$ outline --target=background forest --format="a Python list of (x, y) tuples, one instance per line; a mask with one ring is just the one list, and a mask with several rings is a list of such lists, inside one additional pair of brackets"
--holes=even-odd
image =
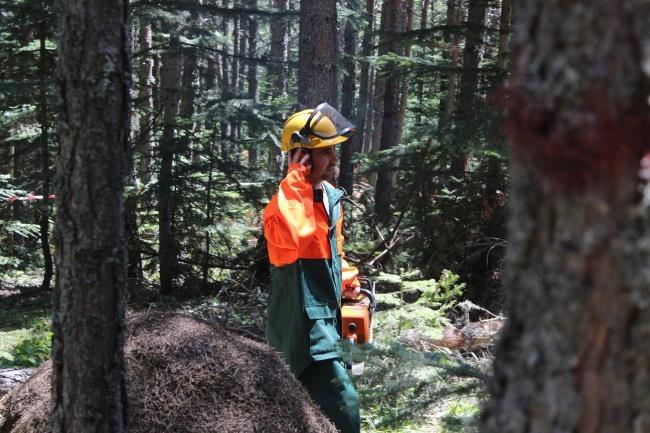
[[(128, 291), (132, 308), (184, 309), (263, 337), (265, 301), (269, 283), (268, 262), (261, 229), (261, 213), (281, 178), (287, 161), (279, 151), (279, 134), (284, 119), (299, 108), (327, 101), (356, 123), (358, 133), (340, 147), (338, 184), (346, 189), (346, 255), (376, 281), (387, 313), (377, 333), (386, 342), (396, 342), (407, 329), (421, 329), (438, 338), (454, 304), (466, 299), (494, 311), (502, 310), (501, 265), (504, 253), (504, 212), (507, 195), (504, 140), (499, 131), (502, 109), (488, 99), (499, 94), (508, 64), (511, 3), (505, 1), (353, 0), (337, 2), (335, 19), (324, 7), (292, 0), (139, 1), (130, 4), (131, 76), (130, 129), (125, 196), (125, 223), (128, 241)], [(52, 229), (54, 222), (55, 165), (59, 151), (58, 106), (55, 83), (57, 14), (50, 2), (39, 0), (0, 1), (0, 288), (11, 294), (17, 287), (39, 300), (29, 303), (26, 296), (6, 296), (2, 327), (5, 331), (0, 354), (6, 364), (36, 365), (49, 356), (48, 307), (53, 274)], [(421, 380), (397, 384), (400, 390), (386, 407), (376, 402), (367, 413), (367, 425), (411, 425), (406, 400), (425, 406), (439, 397), (414, 392)], [(420, 350), (401, 355), (408, 365), (426, 365)], [(476, 410), (474, 402), (450, 407), (462, 417)], [(379, 356), (388, 367), (397, 355), (392, 352)], [(300, 20), (321, 24), (299, 31)], [(407, 335), (409, 341), (429, 341), (422, 335)], [(300, 57), (299, 41), (310, 48)]]
[[(130, 310), (186, 311), (263, 342), (269, 272), (260, 215), (287, 167), (278, 147), (283, 119), (296, 110), (327, 101), (356, 123), (356, 134), (339, 148), (340, 171), (336, 182), (349, 193), (344, 201), (347, 258), (377, 284), (376, 346), (349, 355), (366, 361), (368, 371), (356, 380), (362, 401), (364, 431), (477, 431), (479, 406), (486, 402), (482, 432), (565, 431), (650, 431), (650, 400), (646, 397), (650, 302), (647, 295), (649, 142), (648, 89), (648, 2), (526, 0), (515, 6), (516, 30), (511, 36), (512, 1), (465, 0), (321, 0), (144, 0), (120, 3), (60, 2), (57, 9), (44, 0), (0, 0), (0, 365), (34, 367), (50, 357), (53, 316), (55, 382), (64, 351), (78, 340), (70, 330), (87, 328), (99, 316), (115, 323), (117, 347), (96, 348), (98, 365), (121, 351), (121, 291), (126, 285)], [(100, 309), (88, 315), (71, 301), (73, 292), (97, 297)], [(491, 349), (507, 309), (507, 318), (493, 370)], [(509, 204), (508, 266), (505, 270), (505, 204)], [(64, 326), (77, 318), (87, 326)], [(53, 401), (63, 401), (62, 386)], [(508, 156), (502, 130), (509, 136)]]
[[(222, 338), (263, 340), (269, 273), (260, 218), (286, 167), (278, 145), (282, 122), (291, 112), (327, 101), (356, 123), (358, 132), (339, 149), (338, 185), (346, 189), (346, 254), (378, 287), (374, 347), (349, 348), (349, 358), (366, 361), (366, 372), (355, 380), (361, 400), (364, 431), (481, 431), (486, 433), (571, 432), (650, 432), (650, 325), (650, 184), (650, 3), (646, 0), (521, 0), (513, 9), (510, 0), (376, 0), (358, 1), (220, 0), (65, 0), (54, 4), (41, 0), (0, 0), (0, 365), (34, 367), (52, 356), (52, 406), (52, 432), (124, 431), (124, 366), (125, 329), (126, 291), (129, 314), (144, 310), (188, 312), (218, 324)], [(17, 420), (4, 399), (0, 404), (0, 429), (11, 428)], [(257, 367), (239, 369), (257, 378), (262, 357), (253, 357)], [(493, 361), (492, 348), (496, 331), (501, 333)], [(75, 416), (90, 405), (95, 416)]]

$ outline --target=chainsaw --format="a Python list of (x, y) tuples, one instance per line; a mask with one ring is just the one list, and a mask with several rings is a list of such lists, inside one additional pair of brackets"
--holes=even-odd
[[(360, 294), (355, 298), (351, 299), (345, 298), (342, 301), (341, 311), (342, 325), (342, 337), (352, 345), (373, 343), (372, 317), (376, 307), (375, 290), (375, 283), (364, 277), (357, 278), (361, 284)], [(362, 362), (348, 364), (348, 368), (352, 370), (352, 375), (359, 375), (363, 373), (364, 366)]]

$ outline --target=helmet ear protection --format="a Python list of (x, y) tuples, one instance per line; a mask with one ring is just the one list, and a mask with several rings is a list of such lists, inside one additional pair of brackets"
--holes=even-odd
[(311, 140), (309, 137), (309, 131), (302, 131), (307, 128), (303, 128), (299, 131), (296, 131), (291, 134), (291, 143), (299, 143), (302, 145), (307, 145), (311, 144)]

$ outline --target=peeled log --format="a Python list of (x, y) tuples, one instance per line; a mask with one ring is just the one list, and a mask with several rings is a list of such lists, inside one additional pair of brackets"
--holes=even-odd
[(443, 331), (443, 335), (442, 339), (433, 341), (435, 345), (445, 347), (450, 349), (471, 351), (485, 349), (489, 348), (495, 344), (503, 323), (503, 319), (491, 319), (485, 321), (475, 322), (471, 322), (461, 328), (451, 325), (446, 326)]
[[(147, 433), (268, 432), (335, 433), (336, 429), (312, 402), (307, 393), (290, 372), (278, 355), (267, 346), (253, 341), (197, 318), (179, 314), (147, 313), (133, 316), (129, 321), (129, 333), (125, 350), (127, 366), (128, 428), (130, 433)], [(30, 380), (0, 399), (0, 432), (5, 433), (47, 433), (51, 430), (49, 422), (51, 363), (42, 365)]]

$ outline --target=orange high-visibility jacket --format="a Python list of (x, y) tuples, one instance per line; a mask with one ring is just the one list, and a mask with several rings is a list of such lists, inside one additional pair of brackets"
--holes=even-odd
[(357, 272), (355, 268), (348, 267), (343, 258), (342, 213), (340, 199), (344, 192), (323, 181), (322, 200), (318, 200), (319, 195), (306, 179), (307, 167), (300, 164), (291, 164), (285, 179), (281, 181), (279, 190), (267, 206), (264, 213), (264, 229), (271, 265), (272, 286), (268, 305), (267, 340), (270, 345), (280, 351), (297, 377), (311, 362), (339, 357), (338, 348), (340, 337), (340, 305), (343, 284), (355, 284)]

